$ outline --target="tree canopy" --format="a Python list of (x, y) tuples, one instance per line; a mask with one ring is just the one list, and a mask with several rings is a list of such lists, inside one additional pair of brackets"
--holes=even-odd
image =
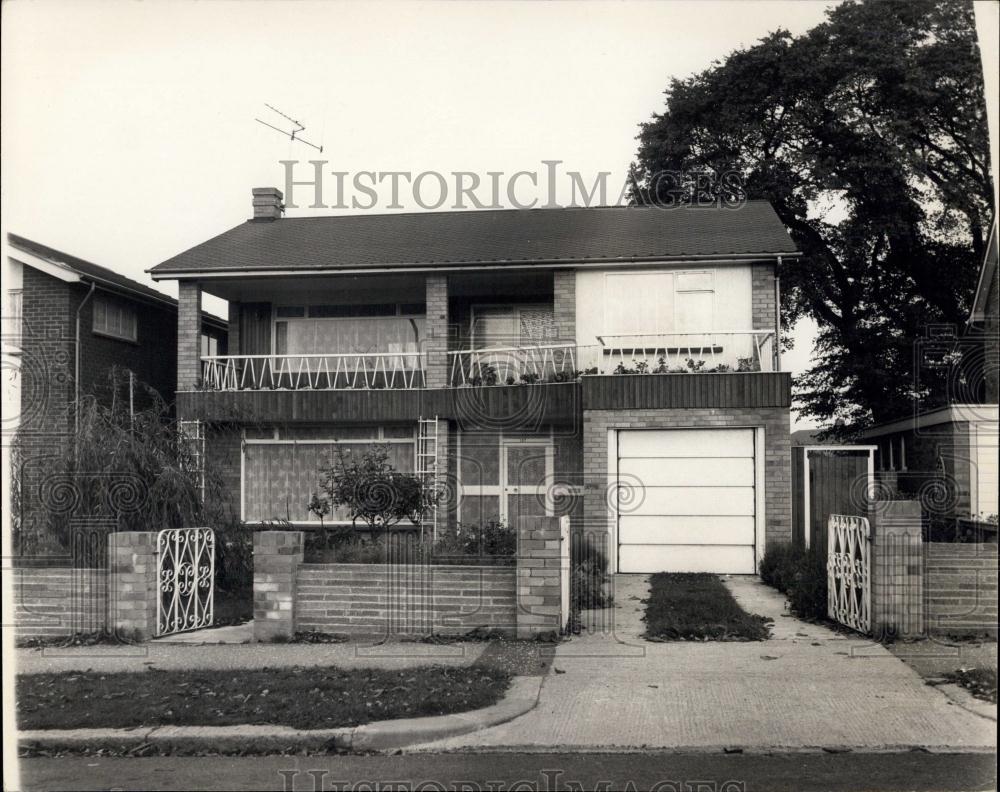
[(796, 381), (796, 401), (802, 414), (816, 418), (837, 434), (949, 400), (971, 399), (945, 370), (921, 362), (919, 338), (934, 324), (961, 327), (966, 319), (994, 210), (981, 65), (971, 2), (948, 0), (871, 0), (841, 4), (828, 12), (826, 21), (799, 37), (781, 29), (689, 78), (672, 80), (666, 91), (666, 110), (641, 126), (631, 199), (638, 203), (690, 201), (695, 191), (678, 194), (676, 180), (659, 178), (661, 173), (685, 174), (707, 197), (726, 200), (768, 199), (805, 255), (782, 265), (782, 319), (786, 328), (807, 314), (820, 324), (812, 367)]

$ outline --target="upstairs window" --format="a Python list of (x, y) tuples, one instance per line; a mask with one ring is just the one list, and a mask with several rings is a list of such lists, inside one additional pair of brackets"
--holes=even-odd
[(202, 358), (209, 357), (214, 357), (218, 355), (218, 339), (212, 336), (203, 333), (200, 337), (201, 355)]
[(93, 332), (111, 337), (133, 342), (137, 342), (137, 315), (134, 309), (101, 296), (95, 296), (93, 307)]
[(607, 274), (605, 282), (605, 334), (614, 337), (635, 337), (708, 332), (714, 329), (715, 313), (714, 309), (715, 297), (714, 273), (710, 270), (666, 272), (645, 271)]

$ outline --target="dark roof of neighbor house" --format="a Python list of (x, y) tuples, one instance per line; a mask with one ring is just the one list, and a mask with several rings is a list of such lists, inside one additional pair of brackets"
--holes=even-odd
[[(14, 249), (29, 253), (71, 270), (85, 280), (94, 282), (110, 291), (114, 291), (130, 296), (137, 296), (164, 304), (176, 310), (178, 304), (177, 300), (151, 287), (126, 277), (118, 272), (82, 259), (20, 236), (12, 233), (6, 235), (9, 243)], [(203, 311), (203, 318), (222, 327), (227, 326), (226, 320)]]
[[(994, 312), (998, 309), (996, 301), (998, 257), (998, 237), (997, 222), (994, 220), (988, 240), (986, 253), (980, 271), (972, 309), (969, 320), (970, 323), (987, 321), (987, 312), (992, 308)], [(994, 296), (991, 304), (990, 296), (991, 291)]]
[(737, 208), (703, 207), (611, 207), (378, 214), (249, 220), (150, 269), (154, 279), (214, 272), (347, 270), (351, 269), (520, 264), (545, 264), (722, 257), (766, 257), (799, 253), (768, 201), (750, 201)]

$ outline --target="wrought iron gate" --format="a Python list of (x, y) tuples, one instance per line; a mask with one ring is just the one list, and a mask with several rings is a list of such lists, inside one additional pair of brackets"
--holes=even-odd
[(211, 625), (214, 617), (214, 564), (215, 538), (213, 529), (203, 528), (160, 530), (157, 540), (157, 622), (156, 635), (160, 636), (203, 628)]
[(870, 528), (868, 520), (863, 517), (835, 514), (830, 516), (828, 524), (828, 617), (867, 635), (871, 629), (871, 586), (870, 563), (871, 555)]

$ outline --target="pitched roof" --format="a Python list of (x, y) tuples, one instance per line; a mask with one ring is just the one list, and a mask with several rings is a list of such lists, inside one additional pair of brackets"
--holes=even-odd
[(314, 217), (245, 222), (154, 267), (150, 272), (157, 279), (212, 272), (339, 270), (391, 267), (396, 268), (516, 264), (521, 265), (721, 257), (797, 255), (796, 248), (770, 204), (765, 201), (750, 201), (738, 208), (700, 207), (617, 207), (376, 214)]
[[(986, 253), (980, 269), (976, 292), (974, 296), (972, 309), (968, 323), (986, 322), (991, 288), (995, 291), (997, 284), (998, 249), (997, 224), (994, 220), (988, 240)], [(994, 311), (996, 310), (994, 301)]]
[[(30, 254), (75, 273), (84, 280), (94, 282), (108, 290), (155, 301), (177, 310), (178, 300), (151, 287), (126, 277), (118, 272), (71, 255), (9, 232), (7, 239), (12, 248)], [(203, 312), (204, 319), (225, 325), (225, 321), (207, 312)]]

